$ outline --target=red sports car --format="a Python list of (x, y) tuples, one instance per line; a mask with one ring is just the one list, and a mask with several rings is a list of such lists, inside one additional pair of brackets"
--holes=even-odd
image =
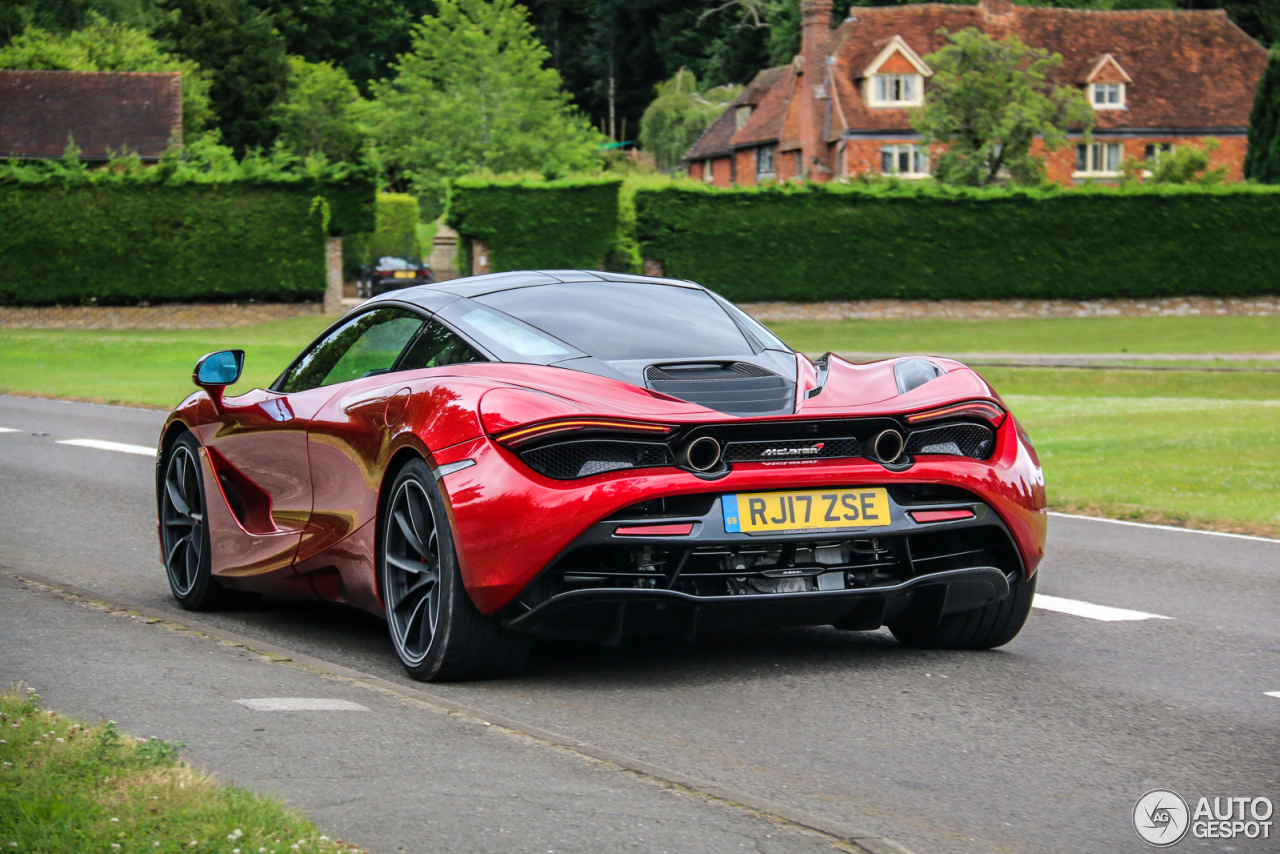
[(160, 439), (157, 474), (160, 542), (173, 594), (186, 609), (220, 608), (257, 591), (353, 604), (386, 618), (395, 650), (412, 677), (437, 680), (494, 677), (518, 670), (537, 636), (614, 643), (632, 636), (694, 637), (727, 629), (820, 625), (865, 632), (886, 625), (901, 642), (920, 648), (980, 649), (1004, 645), (1020, 631), (1031, 605), (1046, 532), (1044, 478), (1031, 442), (994, 390), (967, 366), (941, 358), (902, 358), (857, 365), (830, 354), (812, 362), (729, 302), (692, 282), (583, 271), (499, 273), (406, 289), (376, 298), (339, 320), (303, 351), (269, 388), (226, 397), (243, 368), (243, 350), (208, 354), (195, 367), (196, 391), (170, 415)]

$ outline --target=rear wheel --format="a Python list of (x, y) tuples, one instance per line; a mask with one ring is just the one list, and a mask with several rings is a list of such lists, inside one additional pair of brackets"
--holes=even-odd
[(256, 595), (226, 589), (212, 576), (210, 535), (207, 523), (205, 494), (199, 456), (199, 445), (193, 434), (185, 433), (173, 444), (166, 459), (160, 493), (161, 538), (166, 569), (173, 596), (184, 609), (195, 611), (210, 610), (248, 603)]
[(407, 463), (396, 476), (379, 522), (379, 543), (377, 553), (379, 583), (394, 648), (409, 675), (421, 681), (445, 681), (493, 678), (515, 674), (524, 664), (532, 647), (532, 639), (504, 629), (496, 615), (482, 615), (468, 596), (462, 583), (452, 536), (439, 487), (425, 462), (416, 458)]
[(1038, 575), (1026, 581), (1011, 585), (1010, 594), (1003, 600), (968, 610), (944, 615), (939, 623), (925, 626), (916, 620), (903, 619), (889, 623), (889, 628), (897, 640), (906, 646), (925, 649), (988, 649), (1001, 646), (1012, 640), (1022, 628), (1029, 614), (1036, 587)]

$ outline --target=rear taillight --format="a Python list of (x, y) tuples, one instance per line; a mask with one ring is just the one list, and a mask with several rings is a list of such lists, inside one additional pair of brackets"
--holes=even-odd
[(664, 436), (675, 428), (665, 425), (600, 418), (567, 418), (549, 421), (505, 431), (493, 437), (499, 444), (511, 449), (522, 447), (532, 442), (560, 434), (583, 432), (583, 431)]
[(923, 412), (907, 415), (905, 419), (909, 425), (917, 425), (945, 419), (964, 418), (977, 418), (987, 421), (994, 427), (999, 427), (1007, 413), (998, 405), (989, 401), (967, 401)]

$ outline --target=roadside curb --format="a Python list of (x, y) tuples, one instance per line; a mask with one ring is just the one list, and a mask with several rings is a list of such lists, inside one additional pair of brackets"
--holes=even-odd
[(828, 836), (852, 848), (858, 854), (913, 854), (910, 850), (895, 841), (845, 823), (828, 819), (755, 795), (694, 777), (505, 716), (493, 714), (420, 689), (403, 685), (266, 642), (245, 637), (184, 616), (180, 621), (170, 614), (143, 606), (111, 598), (100, 593), (35, 574), (9, 570), (4, 573), (20, 582), (36, 585), (89, 602), (196, 633), (262, 654), (277, 663), (293, 665), (348, 681), (379, 692), (407, 698), (509, 730), (674, 787), (690, 791)]

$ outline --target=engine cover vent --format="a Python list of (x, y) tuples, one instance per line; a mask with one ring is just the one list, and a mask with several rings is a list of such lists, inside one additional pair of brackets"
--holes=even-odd
[(793, 411), (795, 384), (784, 377), (756, 365), (742, 362), (711, 363), (652, 365), (645, 370), (646, 384), (653, 390), (727, 414), (749, 416), (769, 414), (789, 414)]

